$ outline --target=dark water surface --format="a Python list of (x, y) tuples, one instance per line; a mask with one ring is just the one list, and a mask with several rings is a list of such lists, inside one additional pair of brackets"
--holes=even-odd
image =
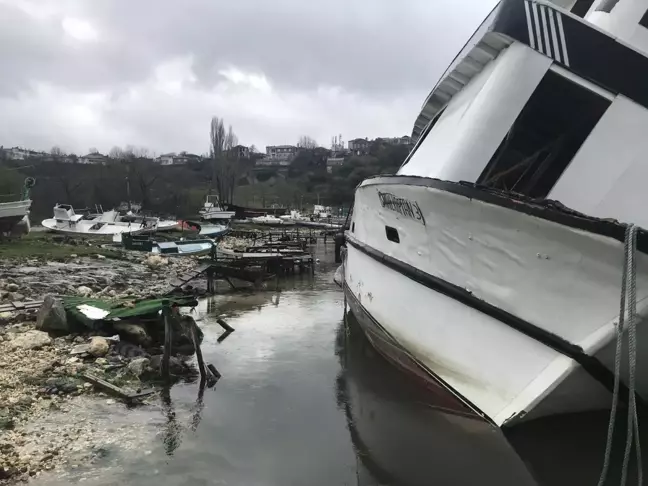
[[(568, 417), (520, 426), (504, 434), (476, 418), (450, 414), (435, 407), (433, 398), (375, 353), (352, 317), (343, 318), (343, 294), (332, 281), (334, 268), (331, 243), (326, 249), (320, 241), (318, 251), (321, 261), (315, 276), (297, 276), (282, 283), (282, 288), (253, 294), (229, 293), (203, 302), (197, 310), (205, 335), (203, 350), (206, 361), (214, 363), (224, 377), (200, 398), (197, 383), (173, 386), (167, 402), (130, 412), (120, 405), (118, 411), (106, 412), (106, 420), (127, 427), (123, 443), (117, 441), (90, 467), (75, 469), (64, 478), (40, 477), (38, 484), (87, 484), (288, 486), (293, 485), (507, 485), (596, 485), (602, 461), (607, 415)], [(236, 331), (219, 344), (222, 329), (215, 323), (215, 316), (223, 314)]]

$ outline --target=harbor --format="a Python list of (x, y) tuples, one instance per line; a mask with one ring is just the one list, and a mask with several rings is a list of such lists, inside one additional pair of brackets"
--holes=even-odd
[[(353, 6), (339, 16), (327, 3), (290, 0), (258, 9), (196, 0), (186, 10), (161, 0), (158, 6), (54, 2), (43, 13), (28, 0), (0, 2), (0, 24), (11, 48), (0, 52), (8, 71), (1, 86), (0, 175), (0, 486), (151, 484), (428, 486), (433, 485), (643, 486), (648, 469), (648, 378), (642, 366), (648, 354), (648, 225), (645, 191), (648, 97), (641, 81), (648, 73), (648, 0), (458, 0), (445, 8), (433, 2), (372, 3), (369, 17)], [(249, 25), (253, 34), (243, 41), (239, 26)]]

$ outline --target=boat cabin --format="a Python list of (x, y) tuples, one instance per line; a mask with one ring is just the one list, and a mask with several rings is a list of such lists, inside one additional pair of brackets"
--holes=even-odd
[(73, 207), (71, 205), (63, 204), (56, 204), (54, 208), (54, 219), (58, 222), (66, 222), (75, 223), (83, 219), (83, 215), (75, 214)]
[(412, 136), (416, 144), (398, 174), (467, 182), (537, 198), (554, 199), (577, 211), (601, 218), (614, 218), (648, 227), (644, 186), (648, 176), (648, 93), (648, 0), (503, 0), (494, 9), (450, 66), (426, 100), (415, 123)]

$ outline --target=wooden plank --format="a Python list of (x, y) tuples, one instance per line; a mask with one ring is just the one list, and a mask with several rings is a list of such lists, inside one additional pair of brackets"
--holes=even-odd
[(125, 390), (107, 381), (88, 373), (83, 373), (81, 376), (84, 380), (89, 382), (126, 401), (130, 401), (150, 395), (154, 393), (154, 390), (147, 390), (137, 393), (129, 393)]
[(26, 305), (21, 302), (12, 302), (12, 306), (13, 305), (15, 309), (20, 310), (24, 309)]

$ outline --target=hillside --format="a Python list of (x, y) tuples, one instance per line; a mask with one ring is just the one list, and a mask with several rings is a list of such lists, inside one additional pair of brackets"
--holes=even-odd
[[(19, 161), (0, 161), (0, 195), (19, 194), (23, 179), (27, 176), (35, 177), (38, 181), (32, 192), (33, 205), (32, 212), (34, 220), (50, 217), (55, 203), (68, 203), (77, 208), (92, 207), (97, 204), (109, 209), (128, 199), (127, 185), (130, 185), (131, 201), (142, 201), (144, 209), (158, 213), (187, 217), (195, 216), (210, 188), (212, 169), (210, 160), (179, 165), (162, 166), (149, 159), (131, 157), (104, 165), (90, 165), (28, 159)], [(347, 208), (352, 202), (355, 187), (366, 177), (383, 173), (395, 173), (407, 155), (408, 147), (374, 144), (368, 155), (348, 157), (342, 166), (332, 167), (332, 173), (327, 172), (326, 161), (329, 151), (321, 148), (301, 150), (289, 167), (255, 167), (253, 159), (238, 159), (234, 165), (238, 181), (233, 200), (235, 204), (259, 207), (277, 205), (288, 207), (305, 207), (318, 203)]]

